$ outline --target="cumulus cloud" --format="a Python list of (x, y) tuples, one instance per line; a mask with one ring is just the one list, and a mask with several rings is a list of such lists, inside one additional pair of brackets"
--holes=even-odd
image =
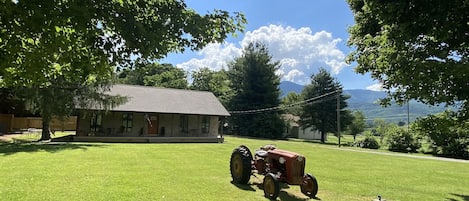
[(305, 73), (299, 70), (295, 69), (294, 69), (290, 71), (289, 71), (287, 75), (283, 77), (288, 81), (292, 81), (296, 80), (294, 78), (296, 77), (305, 75)]
[(189, 61), (175, 65), (179, 68), (181, 68), (187, 71), (191, 71), (206, 67), (215, 70), (219, 70), (225, 67), (227, 63), (233, 60), (237, 57), (241, 56), (242, 52), (242, 49), (237, 47), (232, 43), (220, 44), (210, 44), (208, 45), (200, 51), (198, 53), (202, 58), (199, 59), (197, 58), (190, 59)]
[(383, 84), (381, 83), (376, 83), (378, 84), (369, 85), (371, 86), (366, 87), (366, 89), (374, 91), (384, 91)]
[(337, 74), (346, 66), (344, 53), (338, 49), (337, 44), (343, 40), (339, 38), (333, 38), (332, 33), (325, 31), (313, 32), (310, 28), (304, 27), (297, 29), (289, 26), (275, 25), (270, 25), (261, 27), (256, 30), (247, 32), (237, 46), (231, 43), (223, 44), (213, 44), (208, 46), (199, 52), (200, 58), (195, 58), (183, 63), (176, 65), (180, 68), (190, 71), (205, 67), (217, 70), (224, 67), (235, 58), (241, 56), (242, 52), (242, 48), (247, 46), (251, 42), (261, 42), (266, 44), (274, 60), (280, 62), (280, 68), (276, 73), (282, 76), (282, 79), (303, 84), (307, 83), (311, 74), (317, 72), (317, 68), (322, 67), (329, 68), (331, 72)]

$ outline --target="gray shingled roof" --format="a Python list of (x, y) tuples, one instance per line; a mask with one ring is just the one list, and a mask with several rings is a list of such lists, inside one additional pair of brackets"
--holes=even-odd
[(144, 112), (165, 113), (188, 114), (213, 115), (218, 116), (231, 116), (225, 108), (214, 95), (210, 92), (188, 90), (174, 89), (161, 88), (141, 86), (117, 84), (111, 88), (110, 95), (117, 95), (126, 96), (129, 100), (125, 103), (110, 110), (113, 111), (125, 111)]

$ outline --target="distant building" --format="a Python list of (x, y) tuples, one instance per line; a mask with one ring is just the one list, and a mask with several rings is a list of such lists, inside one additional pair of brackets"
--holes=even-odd
[(303, 128), (299, 125), (300, 117), (290, 114), (283, 114), (282, 117), (286, 123), (286, 127), (284, 135), (286, 137), (291, 137), (300, 139), (315, 140), (320, 140), (321, 136), (320, 132), (312, 127)]

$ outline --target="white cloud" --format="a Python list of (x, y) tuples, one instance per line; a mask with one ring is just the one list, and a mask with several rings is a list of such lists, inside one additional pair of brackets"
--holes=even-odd
[(295, 77), (302, 76), (305, 74), (305, 73), (296, 69), (289, 71), (287, 75), (283, 77), (288, 81), (294, 81), (295, 79)]
[(384, 91), (383, 84), (381, 83), (376, 83), (378, 84), (369, 85), (371, 86), (366, 87), (366, 89), (374, 91)]
[(240, 48), (235, 47), (235, 45), (231, 43), (224, 44), (210, 44), (197, 53), (203, 57), (200, 59), (193, 58), (186, 62), (175, 65), (179, 68), (181, 68), (187, 71), (191, 71), (206, 67), (215, 70), (219, 70), (226, 67), (227, 63), (233, 60), (237, 57), (241, 56), (242, 52)]
[(343, 40), (339, 38), (333, 38), (331, 33), (323, 30), (315, 33), (308, 27), (304, 27), (297, 29), (289, 26), (275, 25), (270, 25), (261, 27), (256, 30), (247, 32), (238, 47), (231, 43), (225, 44), (213, 44), (208, 46), (198, 53), (202, 58), (192, 59), (176, 66), (189, 71), (205, 67), (217, 70), (224, 67), (235, 58), (241, 56), (243, 47), (247, 46), (251, 42), (262, 42), (266, 44), (272, 56), (274, 61), (280, 61), (281, 68), (275, 73), (282, 76), (282, 80), (287, 80), (303, 84), (307, 83), (311, 74), (315, 73), (319, 67), (329, 68), (331, 72), (337, 74), (346, 66), (344, 53), (337, 48), (337, 44)]

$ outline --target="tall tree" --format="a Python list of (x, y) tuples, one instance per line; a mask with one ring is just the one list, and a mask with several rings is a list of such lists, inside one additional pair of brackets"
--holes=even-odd
[[(0, 87), (12, 89), (25, 88), (35, 97), (31, 98), (39, 106), (45, 128), (53, 115), (63, 116), (76, 105), (64, 100), (80, 100), (87, 101), (96, 96), (96, 102), (107, 96), (103, 93), (94, 93), (106, 91), (109, 87), (116, 66), (127, 67), (137, 63), (146, 63), (163, 57), (170, 52), (180, 52), (187, 48), (197, 50), (212, 42), (221, 42), (229, 35), (242, 30), (246, 21), (244, 15), (237, 13), (231, 14), (225, 11), (216, 10), (203, 16), (186, 7), (185, 1), (159, 1), (151, 0), (125, 1), (112, 0), (108, 1), (1, 1), (0, 6)], [(50, 132), (44, 128), (41, 139), (50, 139)]]
[[(249, 111), (274, 107), (279, 106), (280, 102), (279, 96), (280, 92), (279, 86), (280, 82), (280, 78), (275, 74), (279, 67), (279, 62), (274, 62), (266, 46), (260, 43), (250, 43), (243, 51), (243, 55), (230, 64), (228, 74), (231, 81), (231, 87), (235, 94), (229, 104), (229, 109), (233, 111)], [(272, 110), (244, 113), (232, 113), (232, 122), (236, 127), (236, 131), (241, 135), (246, 135), (258, 137), (273, 138), (277, 138), (281, 137), (284, 129), (284, 123), (280, 116), (281, 111)]]
[(215, 71), (211, 70), (208, 68), (202, 68), (192, 73), (192, 80), (193, 78), (192, 84), (190, 88), (196, 90), (205, 91), (209, 91), (213, 93), (224, 105), (227, 105), (228, 101), (233, 95), (232, 91), (230, 87), (230, 81), (228, 78), (227, 72), (225, 70)]
[(360, 111), (355, 111), (351, 114), (353, 115), (353, 119), (351, 124), (350, 124), (348, 128), (350, 132), (350, 133), (353, 137), (355, 142), (356, 135), (357, 135), (363, 132), (365, 128), (366, 124), (365, 122), (365, 118), (364, 114)]
[(147, 64), (139, 65), (132, 69), (125, 69), (119, 73), (118, 78), (119, 78), (118, 82), (126, 84), (138, 85), (147, 86), (152, 86), (168, 88), (187, 89), (188, 85), (186, 73), (181, 69), (177, 68), (170, 64), (163, 64), (153, 63), (151, 64)]
[(356, 24), (349, 29), (350, 36), (348, 44), (357, 48), (348, 55), (348, 62), (357, 62), (356, 71), (363, 74), (368, 73), (375, 79), (379, 80), (387, 90), (391, 97), (399, 101), (404, 101), (410, 99), (416, 99), (425, 103), (434, 104), (444, 103), (451, 104), (463, 102), (465, 107), (464, 113), (469, 119), (469, 106), (467, 101), (469, 97), (469, 67), (469, 25), (468, 21), (469, 11), (469, 0), (449, 0), (445, 1), (435, 0), (422, 1), (408, 0), (383, 1), (378, 0), (347, 0), (354, 14)]
[[(342, 85), (331, 76), (324, 68), (320, 68), (318, 73), (311, 76), (311, 83), (305, 87), (302, 93), (304, 100), (318, 99), (313, 101), (309, 104), (304, 104), (301, 115), (300, 123), (303, 128), (312, 127), (318, 130), (321, 134), (321, 142), (325, 143), (326, 136), (328, 132), (337, 133), (337, 96), (334, 92), (340, 93), (339, 97), (340, 109), (340, 122), (341, 130), (343, 130), (351, 123), (352, 117), (350, 111), (346, 110), (347, 105), (346, 101), (349, 97), (342, 94)], [(320, 98), (322, 96), (328, 94), (330, 95)]]

